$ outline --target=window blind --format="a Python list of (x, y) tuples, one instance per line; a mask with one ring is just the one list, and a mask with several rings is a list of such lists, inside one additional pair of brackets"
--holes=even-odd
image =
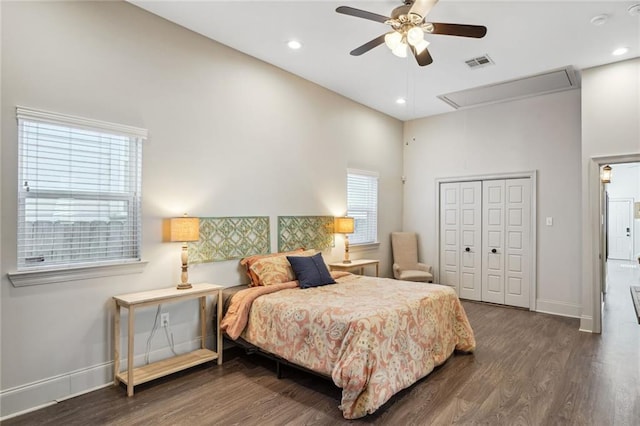
[(117, 263), (140, 260), (141, 228), (141, 164), (142, 142), (146, 136), (146, 130), (58, 114), (22, 108), (17, 108), (19, 134), (18, 243), (18, 271), (40, 268), (75, 266), (89, 266), (94, 264)]
[(378, 189), (378, 173), (359, 170), (349, 169), (347, 175), (347, 215), (354, 218), (355, 224), (355, 232), (349, 237), (352, 244), (361, 244), (374, 243), (378, 242), (377, 235)]

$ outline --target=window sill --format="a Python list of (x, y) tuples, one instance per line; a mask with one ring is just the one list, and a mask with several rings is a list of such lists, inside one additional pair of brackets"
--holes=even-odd
[(378, 241), (374, 243), (350, 244), (349, 247), (350, 252), (359, 252), (363, 251), (376, 250), (379, 248), (380, 244)]
[(48, 269), (28, 271), (12, 272), (6, 274), (14, 287), (21, 287), (48, 284), (87, 279), (141, 273), (148, 262), (146, 261), (139, 261), (137, 262), (106, 265), (99, 265), (80, 267), (71, 267), (63, 269)]

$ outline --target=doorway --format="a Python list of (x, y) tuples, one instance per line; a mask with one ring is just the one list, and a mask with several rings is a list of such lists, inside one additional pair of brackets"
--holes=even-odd
[[(627, 163), (610, 164), (612, 171), (611, 182), (604, 185), (604, 196), (601, 208), (601, 214), (605, 225), (601, 237), (601, 250), (603, 254), (600, 268), (601, 278), (601, 312), (603, 317), (601, 324), (605, 324), (605, 317), (613, 312), (614, 306), (622, 304), (632, 306), (628, 288), (631, 282), (627, 280), (624, 284), (625, 290), (614, 286), (620, 287), (620, 278), (625, 277), (639, 266), (638, 261), (640, 254), (640, 200), (640, 162), (625, 162)], [(633, 276), (638, 277), (636, 272)]]

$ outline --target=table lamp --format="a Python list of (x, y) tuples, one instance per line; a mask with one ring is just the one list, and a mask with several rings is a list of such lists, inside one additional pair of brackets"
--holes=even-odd
[(345, 253), (343, 263), (347, 264), (352, 262), (349, 258), (349, 244), (348, 235), (354, 232), (354, 217), (336, 217), (334, 224), (334, 233), (345, 234)]
[(163, 237), (164, 241), (173, 242), (183, 242), (182, 247), (181, 260), (182, 264), (181, 283), (177, 285), (177, 289), (188, 289), (192, 287), (188, 280), (188, 259), (187, 242), (199, 241), (199, 218), (195, 217), (189, 217), (185, 216), (165, 219), (163, 226)]

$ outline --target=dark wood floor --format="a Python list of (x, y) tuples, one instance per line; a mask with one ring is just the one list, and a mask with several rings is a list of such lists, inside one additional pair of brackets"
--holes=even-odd
[[(607, 298), (603, 336), (578, 332), (578, 320), (470, 302), (463, 303), (477, 337), (478, 346), (475, 355), (455, 355), (426, 378), (395, 396), (377, 412), (353, 423), (386, 425), (437, 425), (460, 424), (513, 425), (640, 425), (640, 327), (635, 321), (628, 285), (637, 282), (637, 273), (620, 269), (621, 279), (611, 287)], [(137, 387), (134, 397), (126, 398), (124, 388), (107, 388), (68, 400), (47, 408), (2, 422), (2, 426), (23, 425), (336, 425), (352, 423), (343, 418), (339, 409), (340, 391), (327, 380), (285, 367), (283, 380), (276, 379), (274, 363), (233, 349), (226, 352), (226, 362), (220, 367), (213, 364), (196, 368)]]

